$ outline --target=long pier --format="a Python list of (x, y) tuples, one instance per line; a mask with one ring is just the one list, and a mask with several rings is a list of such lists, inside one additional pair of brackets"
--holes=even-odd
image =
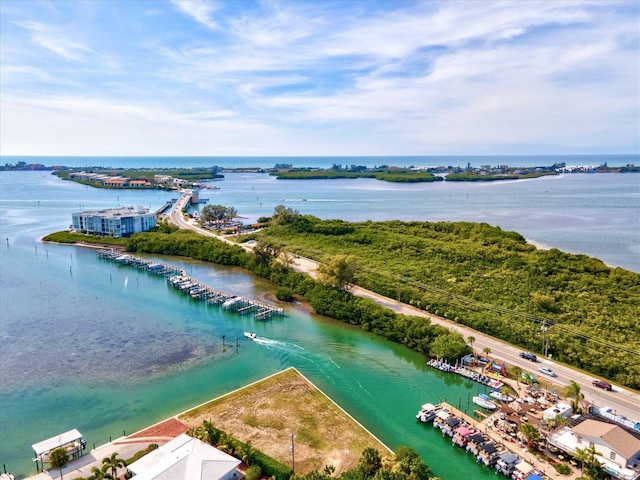
[(244, 315), (253, 313), (255, 320), (266, 320), (275, 316), (284, 316), (284, 309), (259, 301), (221, 291), (200, 282), (187, 274), (182, 268), (169, 264), (161, 263), (112, 250), (97, 250), (97, 256), (102, 259), (144, 270), (150, 273), (166, 277), (170, 285), (197, 300), (204, 301), (208, 304), (222, 306), (223, 309), (232, 311)]

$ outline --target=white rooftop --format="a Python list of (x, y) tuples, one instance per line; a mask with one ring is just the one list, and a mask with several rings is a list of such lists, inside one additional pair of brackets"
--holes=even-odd
[(79, 441), (82, 437), (82, 434), (76, 429), (66, 432), (55, 436), (32, 445), (32, 447), (36, 455), (39, 456), (52, 450), (75, 441)]
[(182, 433), (181, 435), (129, 465), (128, 469), (135, 473), (134, 480), (218, 480), (227, 476), (234, 471), (241, 461), (199, 440)]

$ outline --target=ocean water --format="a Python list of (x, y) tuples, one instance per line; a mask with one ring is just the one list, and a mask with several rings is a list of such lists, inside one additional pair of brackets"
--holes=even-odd
[[(421, 403), (447, 400), (466, 409), (479, 385), (427, 370), (423, 357), (404, 348), (328, 319), (287, 308), (286, 317), (263, 323), (198, 303), (169, 288), (164, 279), (98, 259), (92, 249), (44, 244), (39, 241), (42, 235), (67, 228), (75, 210), (142, 204), (155, 209), (176, 195), (170, 192), (100, 190), (60, 180), (46, 172), (0, 172), (0, 362), (0, 462), (19, 475), (35, 473), (30, 444), (77, 427), (92, 446), (130, 432), (289, 366), (295, 366), (389, 446), (412, 445), (443, 479), (486, 478), (494, 475), (427, 427), (416, 423), (414, 416)], [(640, 271), (640, 174), (571, 175), (496, 184), (431, 184), (402, 186), (371, 180), (279, 181), (265, 174), (230, 174), (213, 189), (200, 192), (209, 202), (235, 207), (247, 222), (272, 213), (278, 203), (323, 218), (482, 221), (517, 231), (539, 244), (600, 258), (609, 264)], [(162, 260), (177, 264), (210, 286), (241, 295), (263, 299), (274, 287), (240, 270), (173, 258)], [(248, 342), (241, 336), (245, 330), (255, 331), (265, 342)]]

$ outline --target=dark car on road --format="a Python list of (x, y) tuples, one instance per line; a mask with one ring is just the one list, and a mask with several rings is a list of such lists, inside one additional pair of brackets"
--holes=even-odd
[(612, 390), (612, 385), (604, 381), (600, 380), (594, 380), (592, 383), (592, 385), (605, 390), (610, 391)]
[(528, 360), (532, 362), (537, 362), (537, 358), (536, 355), (533, 354), (528, 352), (521, 352), (519, 355), (520, 357)]

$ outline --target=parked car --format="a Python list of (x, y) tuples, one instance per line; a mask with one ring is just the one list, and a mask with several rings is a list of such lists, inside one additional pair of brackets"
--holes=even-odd
[(521, 352), (519, 355), (520, 357), (528, 360), (532, 362), (537, 362), (537, 356), (529, 352)]
[(543, 366), (541, 366), (540, 368), (539, 366), (539, 371), (544, 374), (548, 375), (552, 377), (557, 377), (557, 375), (551, 368)]
[(612, 385), (604, 381), (600, 380), (594, 380), (592, 383), (592, 385), (605, 390), (610, 391), (612, 390)]

